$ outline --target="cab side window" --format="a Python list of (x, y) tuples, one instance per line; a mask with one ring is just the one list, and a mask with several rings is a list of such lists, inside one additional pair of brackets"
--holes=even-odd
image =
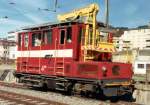
[(48, 31), (43, 31), (43, 36), (42, 41), (44, 45), (48, 44), (52, 44), (52, 36), (53, 38), (52, 34), (52, 30), (46, 30)]
[(25, 33), (24, 38), (24, 46), (27, 47), (28, 47), (29, 42), (29, 38), (28, 33)]
[(60, 33), (60, 44), (64, 44), (65, 40), (65, 32), (66, 34), (65, 30), (62, 29)]
[(72, 41), (72, 27), (67, 27), (67, 36), (66, 37), (67, 43), (71, 43)]
[(22, 43), (22, 35), (20, 33), (18, 36), (18, 46), (21, 47)]
[(42, 37), (41, 33), (33, 33), (32, 36), (32, 44), (33, 48), (35, 46), (41, 46), (42, 38)]

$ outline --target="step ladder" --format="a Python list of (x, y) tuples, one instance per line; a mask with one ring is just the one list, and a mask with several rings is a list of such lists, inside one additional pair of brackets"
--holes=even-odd
[(55, 64), (56, 62), (55, 67), (55, 73), (59, 75), (59, 74), (63, 76), (64, 74), (64, 57), (62, 58), (56, 58), (56, 60)]
[[(60, 44), (58, 44), (57, 38), (55, 41), (55, 58), (54, 67), (54, 71), (55, 75), (65, 76), (64, 75), (64, 60), (65, 58), (64, 57), (58, 58), (57, 59), (58, 51), (59, 50), (61, 50), (59, 47)], [(63, 49), (65, 49), (65, 43), (63, 46)]]

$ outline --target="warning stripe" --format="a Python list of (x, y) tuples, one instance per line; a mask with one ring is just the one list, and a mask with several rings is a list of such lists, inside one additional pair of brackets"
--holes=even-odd
[(82, 49), (85, 49), (96, 50), (108, 52), (116, 52), (115, 48), (104, 48), (98, 47), (86, 46), (87, 47), (83, 46)]

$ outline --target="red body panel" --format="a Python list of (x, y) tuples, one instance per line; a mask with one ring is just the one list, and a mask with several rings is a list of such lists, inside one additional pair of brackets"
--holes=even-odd
[[(118, 63), (106, 62), (78, 62), (74, 61), (70, 58), (65, 58), (64, 61), (64, 74), (63, 71), (63, 69), (56, 69), (55, 64), (55, 58), (50, 59), (46, 59), (44, 58), (39, 60), (38, 58), (26, 58), (22, 58), (22, 61), (26, 62), (27, 59), (29, 63), (22, 64), (22, 66), (21, 68), (18, 64), (17, 69), (18, 72), (28, 73), (39, 74), (52, 76), (57, 75), (55, 76), (60, 75), (68, 77), (81, 78), (98, 79), (116, 79), (122, 78), (131, 79), (133, 72), (132, 73), (132, 68), (131, 64)], [(113, 74), (112, 68), (117, 65), (118, 67), (119, 65), (118, 75)], [(103, 72), (102, 68), (104, 67), (107, 69), (106, 76), (103, 76)], [(59, 58), (56, 60), (60, 61), (64, 58)], [(18, 61), (19, 63), (19, 58)], [(61, 68), (61, 63), (60, 66)], [(62, 72), (62, 73), (58, 73), (61, 72)], [(40, 60), (40, 64), (39, 62)]]
[[(130, 78), (131, 80), (132, 73), (131, 68), (132, 70), (131, 65), (127, 64), (115, 63), (99, 62), (97, 63), (93, 62), (95, 63), (91, 62), (92, 63), (79, 62), (81, 63), (77, 63), (73, 64), (74, 71), (74, 75), (75, 77), (86, 78), (101, 79), (114, 79), (119, 78), (117, 79), (122, 78)], [(118, 75), (114, 75), (112, 72), (112, 71), (113, 66), (117, 65), (120, 67), (120, 68)], [(107, 70), (106, 75), (107, 76), (103, 76), (103, 72), (102, 68), (105, 67), (106, 67)]]
[[(24, 45), (24, 37), (25, 33), (21, 33), (22, 36), (21, 41), (22, 39), (21, 45), (23, 46), (19, 46), (18, 49), (21, 53), (20, 57), (17, 58), (17, 72), (20, 73), (28, 73), (45, 75), (50, 76), (61, 76), (73, 78), (98, 79), (98, 80), (105, 79), (119, 79), (123, 78), (130, 79), (132, 78), (132, 68), (131, 64), (120, 63), (108, 62), (100, 62), (92, 61), (86, 62), (82, 61), (81, 41), (79, 41), (79, 31), (81, 27), (85, 28), (84, 24), (75, 24), (71, 26), (72, 30), (72, 41), (71, 43), (67, 43), (66, 39), (66, 35), (64, 39), (64, 44), (60, 44), (60, 31), (61, 29), (66, 30), (66, 28), (54, 27), (50, 30), (52, 30), (52, 39), (53, 39), (51, 44), (47, 44), (42, 46), (32, 46), (32, 34), (35, 33), (34, 31), (27, 32), (27, 33), (29, 37), (29, 44), (27, 48)], [(46, 55), (41, 57), (32, 57), (31, 51), (40, 51), (37, 53), (39, 53), (46, 50), (48, 52), (53, 51), (54, 53), (51, 58), (46, 58)], [(67, 49), (71, 50), (69, 54), (71, 55), (64, 54), (66, 56), (62, 57), (61, 57), (65, 51), (69, 50)], [(64, 52), (62, 51), (61, 54), (57, 54), (60, 56), (57, 56), (55, 51), (59, 51), (58, 50), (64, 50)], [(42, 31), (36, 31), (36, 34), (37, 33), (41, 33), (44, 31), (40, 30)], [(109, 41), (111, 42), (112, 36), (110, 35)], [(26, 53), (28, 53), (28, 56), (24, 57)], [(27, 51), (29, 52), (22, 53), (26, 51)], [(64, 57), (67, 56), (69, 57)], [(112, 69), (114, 68), (115, 70)]]

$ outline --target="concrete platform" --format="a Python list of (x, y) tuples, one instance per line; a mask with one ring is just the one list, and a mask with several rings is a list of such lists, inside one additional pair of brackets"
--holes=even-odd
[(15, 70), (16, 69), (16, 65), (14, 64), (10, 65), (6, 64), (2, 64), (1, 66), (0, 64), (0, 70), (10, 69)]
[(135, 84), (136, 91), (135, 89), (133, 96), (136, 100), (136, 103), (143, 105), (150, 105), (150, 84), (142, 84), (138, 83), (140, 84)]

